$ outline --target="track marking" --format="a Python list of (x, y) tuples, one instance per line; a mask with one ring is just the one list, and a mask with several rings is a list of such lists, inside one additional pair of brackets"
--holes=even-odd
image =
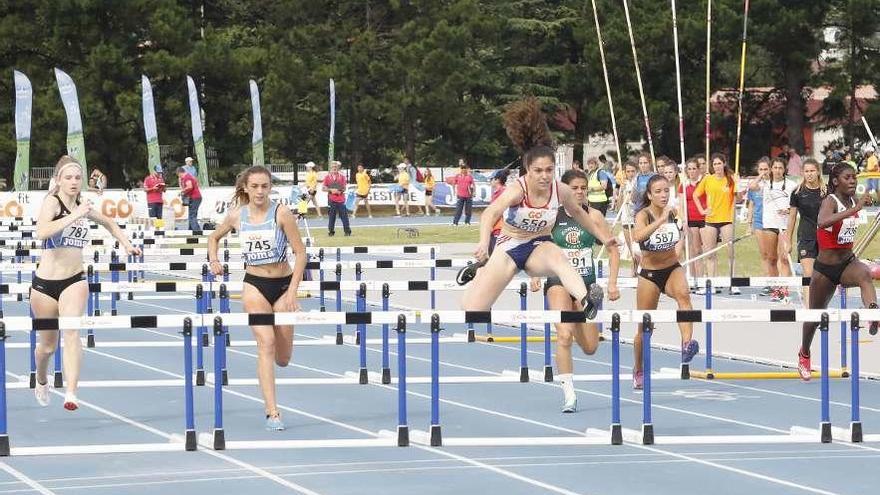
[(32, 489), (27, 491), (35, 491), (44, 495), (55, 495), (55, 493), (36, 481), (4, 462), (0, 462), (0, 469), (6, 472), (28, 486)]

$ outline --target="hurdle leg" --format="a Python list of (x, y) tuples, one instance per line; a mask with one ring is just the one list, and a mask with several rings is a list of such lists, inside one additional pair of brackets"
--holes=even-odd
[(830, 380), (828, 375), (829, 367), (829, 342), (828, 338), (829, 328), (828, 317), (827, 313), (823, 313), (820, 325), (821, 367), (821, 382), (820, 386), (821, 390), (821, 420), (820, 427), (822, 443), (830, 443), (832, 439), (831, 431), (830, 412), (829, 399), (830, 401)]
[(442, 445), (442, 438), (441, 427), (439, 419), (439, 334), (440, 330), (439, 323), (439, 318), (435, 313), (431, 319), (431, 417), (430, 440), (430, 445), (436, 447)]
[(852, 370), (850, 378), (851, 384), (851, 414), (850, 433), (852, 442), (858, 443), (863, 441), (863, 436), (862, 425), (860, 419), (860, 389), (859, 376), (860, 372), (859, 365), (859, 317), (858, 313), (853, 313), (851, 319), (851, 337), (850, 341), (852, 358)]
[[(37, 332), (33, 330), (29, 332), (30, 359), (29, 387), (31, 389), (35, 389), (36, 385), (36, 358), (35, 354), (36, 348), (36, 342)], [(33, 318), (33, 314), (31, 310), (30, 316)]]
[[(196, 386), (205, 386), (205, 375), (203, 359), (203, 347), (201, 343), (204, 335), (206, 334), (206, 330), (204, 326), (200, 324), (197, 328), (196, 349)], [(198, 285), (196, 292), (196, 313), (200, 315), (204, 315), (204, 291), (202, 285)]]
[[(336, 312), (342, 312), (342, 296), (341, 289), (337, 287), (336, 294)], [(343, 341), (342, 325), (336, 325), (336, 339), (337, 343), (341, 345)], [(336, 280), (337, 284), (341, 284), (341, 265), (337, 263), (336, 268)]]
[(190, 318), (185, 318), (182, 332), (184, 345), (184, 386), (185, 420), (185, 450), (194, 452), (197, 448), (197, 437), (194, 422), (194, 401), (193, 397), (194, 393), (192, 375), (193, 368), (192, 363), (192, 322)]
[[(366, 324), (360, 323), (357, 325), (359, 338), (359, 358), (360, 362), (359, 377), (359, 383), (365, 386), (368, 382), (366, 332)], [(356, 310), (360, 312), (366, 311), (366, 284), (362, 283), (359, 288), (356, 303)]]
[(225, 340), (223, 337), (223, 322), (221, 316), (216, 316), (213, 321), (214, 347), (214, 417), (213, 446), (214, 450), (225, 450), (225, 436), (223, 424), (223, 395), (222, 364), (225, 360), (223, 355), (225, 352)]
[(407, 393), (406, 370), (406, 320), (404, 315), (399, 315), (397, 328), (398, 376), (398, 426), (397, 430), (398, 436), (398, 446), (404, 447), (409, 445), (409, 431), (407, 419)]
[[(713, 346), (712, 335), (712, 322), (707, 322), (704, 324), (705, 332), (705, 356), (706, 379), (714, 379), (714, 374), (712, 360), (712, 350)], [(713, 289), (711, 281), (712, 280), (706, 279), (705, 304), (705, 310), (712, 310), (712, 297)]]
[(612, 397), (611, 442), (614, 446), (623, 444), (622, 435), (622, 429), (620, 417), (620, 318), (619, 314), (615, 313), (612, 318), (612, 324), (611, 328), (612, 338)]
[(54, 382), (53, 384), (54, 388), (59, 389), (63, 387), (63, 375), (62, 371), (63, 367), (62, 362), (62, 343), (63, 339), (61, 337), (62, 330), (58, 330), (56, 333), (57, 340), (57, 346), (56, 351), (54, 354)]
[(6, 382), (6, 330), (4, 322), (0, 321), (0, 457), (10, 456), (10, 446), (8, 434), (7, 415)]
[[(847, 361), (847, 323), (844, 321), (840, 321), (840, 328), (841, 336), (840, 341), (841, 371), (844, 378), (849, 376)], [(840, 309), (847, 309), (847, 304), (846, 298), (847, 296), (847, 291), (845, 287), (841, 286), (839, 289), (839, 295), (840, 301), (839, 305)]]
[[(544, 323), (544, 382), (552, 383), (554, 379), (553, 370), (551, 363), (551, 323)], [(543, 301), (544, 311), (548, 310), (549, 303), (547, 297), (546, 288), (545, 288)]]
[[(391, 377), (389, 359), (389, 324), (382, 324), (382, 363), (381, 384), (391, 384)], [(390, 289), (388, 284), (384, 283), (382, 287), (382, 308), (383, 312), (387, 312), (389, 308)], [(398, 348), (400, 348), (400, 342), (398, 342)], [(399, 334), (398, 339), (402, 338)]]
[(643, 342), (642, 351), (644, 375), (643, 388), (643, 409), (642, 442), (645, 446), (654, 444), (654, 433), (652, 421), (651, 388), (651, 337), (653, 326), (650, 315), (645, 314), (643, 318), (643, 327), (642, 334)]
[[(91, 287), (87, 299), (87, 315), (94, 315), (94, 297), (92, 293), (91, 292)], [(87, 331), (87, 348), (95, 348), (95, 341), (94, 330), (90, 327)], [(91, 265), (88, 267), (87, 278), (87, 284), (91, 284), (93, 282), (94, 274), (93, 268)]]
[[(524, 383), (529, 381), (527, 338), (527, 323), (521, 323), (520, 326), (520, 382)], [(527, 307), (527, 285), (524, 281), (520, 287), (520, 306), (522, 311), (526, 311)]]

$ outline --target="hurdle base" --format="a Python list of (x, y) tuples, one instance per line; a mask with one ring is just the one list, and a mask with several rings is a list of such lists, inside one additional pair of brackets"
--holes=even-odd
[(359, 371), (359, 384), (364, 385), (368, 384), (368, 372), (366, 368), (360, 368)]
[(390, 368), (383, 368), (382, 370), (381, 379), (381, 383), (384, 384), (390, 384), (391, 382), (391, 372)]
[(553, 368), (549, 365), (545, 365), (544, 370), (544, 382), (548, 382), (549, 383), (554, 381)]
[(822, 443), (831, 443), (832, 439), (831, 424), (830, 422), (821, 422), (820, 425), (820, 438)]
[(209, 347), (210, 345), (210, 338), (208, 333), (203, 333), (202, 336), (202, 347)]
[(186, 430), (185, 435), (185, 451), (193, 451), (197, 450), (197, 436), (195, 430)]
[(442, 441), (441, 426), (439, 425), (431, 425), (430, 434), (430, 446), (434, 447), (438, 447), (442, 445)]
[(62, 388), (63, 386), (63, 378), (62, 371), (59, 370), (54, 372), (54, 385), (53, 383), (54, 388)]
[(10, 446), (9, 439), (7, 434), (2, 434), (0, 437), (0, 457), (8, 457), (10, 454)]
[(615, 423), (611, 425), (611, 445), (622, 445), (623, 441), (622, 434), (622, 428), (620, 423)]
[(855, 443), (859, 443), (863, 442), (863, 434), (862, 425), (860, 421), (854, 421), (856, 422), (851, 422), (850, 427), (850, 438), (851, 442)]
[(469, 328), (467, 332), (467, 341), (468, 343), (472, 343), (476, 341), (476, 337), (475, 332), (473, 328)]
[(95, 338), (94, 334), (88, 334), (87, 337), (87, 347), (90, 348), (94, 348), (95, 346)]
[(355, 334), (355, 345), (360, 345), (361, 341), (361, 333), (360, 331), (356, 331)]
[(196, 385), (199, 386), (204, 386), (206, 382), (205, 377), (205, 371), (202, 369), (200, 369), (196, 371)]
[(127, 300), (131, 301), (135, 298), (133, 298), (133, 293), (129, 292), (127, 295)]
[(29, 388), (31, 389), (35, 389), (36, 385), (36, 373), (35, 371), (31, 371), (29, 375)]
[(225, 450), (225, 431), (221, 428), (219, 429), (215, 428), (213, 434), (213, 450)]
[(680, 368), (680, 378), (683, 380), (689, 380), (690, 378), (690, 368), (688, 363), (681, 363)]
[(222, 382), (221, 382), (223, 386), (228, 386), (229, 384), (228, 374), (227, 369), (222, 369)]
[(227, 330), (224, 335), (225, 335), (225, 341), (226, 339), (225, 345), (228, 347), (232, 346), (231, 341), (230, 335)]
[(404, 425), (399, 425), (397, 431), (397, 445), (400, 447), (405, 447), (410, 445), (409, 437), (409, 431), (408, 426)]
[(336, 345), (343, 345), (343, 336), (341, 332), (337, 332), (336, 335), (336, 342), (335, 340)]
[[(654, 435), (653, 424), (649, 423), (642, 424), (642, 445), (654, 445)], [(830, 435), (830, 429), (829, 432)]]
[(521, 367), (520, 372), (520, 380), (518, 380), (522, 383), (526, 383), (530, 381), (529, 378), (529, 371), (528, 367)]

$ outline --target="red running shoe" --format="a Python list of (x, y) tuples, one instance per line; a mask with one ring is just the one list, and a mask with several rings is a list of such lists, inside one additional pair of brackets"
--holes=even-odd
[(811, 381), (811, 361), (810, 356), (805, 356), (799, 352), (798, 355), (798, 371), (802, 380), (806, 382)]

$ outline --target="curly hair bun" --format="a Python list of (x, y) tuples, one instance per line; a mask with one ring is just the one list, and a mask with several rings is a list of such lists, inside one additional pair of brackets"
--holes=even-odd
[(535, 97), (530, 97), (509, 104), (503, 116), (503, 123), (507, 133), (513, 144), (520, 153), (525, 153), (538, 146), (553, 147), (554, 143), (548, 126), (546, 117), (542, 111), (540, 101)]

